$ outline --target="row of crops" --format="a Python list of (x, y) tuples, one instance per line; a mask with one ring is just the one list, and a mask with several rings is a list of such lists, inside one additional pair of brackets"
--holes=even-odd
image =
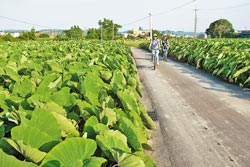
[(1, 43), (0, 48), (0, 160), (0, 166), (9, 167), (19, 166), (26, 167), (57, 167), (62, 166), (73, 167), (107, 167), (115, 166), (126, 167), (152, 167), (156, 164), (149, 156), (145, 154), (145, 150), (153, 150), (147, 142), (151, 136), (150, 129), (155, 129), (155, 124), (148, 115), (141, 101), (142, 92), (136, 69), (129, 50), (123, 43), (92, 41), (80, 41), (58, 42), (49, 41), (39, 42), (28, 41), (15, 43)]
[[(176, 59), (190, 64), (195, 66), (196, 68), (200, 68), (212, 74), (230, 82), (236, 83), (242, 86), (250, 88), (250, 39), (170, 39), (169, 55), (172, 56)], [(147, 48), (147, 44), (142, 44), (141, 47)]]

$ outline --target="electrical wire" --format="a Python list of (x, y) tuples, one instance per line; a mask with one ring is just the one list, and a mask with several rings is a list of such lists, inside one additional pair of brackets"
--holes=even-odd
[(171, 9), (161, 12), (155, 14), (152, 16), (164, 15), (165, 14), (173, 11), (184, 7), (188, 5), (193, 3), (194, 2), (198, 0), (193, 0), (188, 2), (187, 2), (180, 5)]
[(24, 24), (35, 26), (45, 28), (51, 29), (51, 27), (41, 25), (28, 22), (16, 19), (4, 16), (0, 16), (0, 18), (6, 19), (12, 21)]
[(218, 8), (211, 8), (205, 9), (207, 8), (202, 9), (198, 9), (198, 10), (207, 11), (220, 10), (224, 10), (237, 8), (244, 7), (250, 5), (249, 1), (248, 3), (241, 4), (233, 6), (224, 7)]
[[(166, 11), (164, 11), (157, 13), (151, 16), (156, 16), (165, 14), (181, 8), (186, 6), (198, 0), (191, 0), (193, 1), (189, 1), (178, 6), (173, 8)], [(124, 26), (122, 27), (134, 24), (141, 21), (149, 18), (149, 16), (145, 16), (145, 17), (138, 19), (134, 21), (130, 22), (126, 24), (121, 25)]]

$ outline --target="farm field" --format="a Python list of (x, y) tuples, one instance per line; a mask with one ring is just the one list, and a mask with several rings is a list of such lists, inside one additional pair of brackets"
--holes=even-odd
[(8, 167), (19, 166), (25, 167), (40, 166), (44, 167), (51, 166), (89, 166), (93, 167), (118, 165), (122, 167), (151, 167), (156, 166), (154, 160), (144, 153), (145, 150), (153, 150), (147, 141), (151, 138), (151, 129), (155, 129), (155, 124), (148, 115), (146, 110), (141, 101), (142, 91), (136, 68), (130, 51), (124, 44), (116, 42), (84, 41), (71, 41), (63, 42), (43, 41), (37, 42), (25, 41), (23, 42), (4, 43), (0, 45), (0, 137), (0, 166)]
[[(194, 66), (198, 69), (202, 69), (229, 82), (236, 83), (242, 86), (250, 88), (250, 39), (170, 39), (169, 42), (170, 42), (169, 55), (175, 59), (180, 60), (178, 61), (186, 62)], [(140, 45), (141, 47), (147, 49), (149, 44), (145, 43)]]

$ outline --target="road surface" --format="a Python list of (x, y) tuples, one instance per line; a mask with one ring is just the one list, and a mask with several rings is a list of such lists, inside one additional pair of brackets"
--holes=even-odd
[(160, 64), (154, 72), (149, 52), (139, 49), (131, 48), (139, 73), (144, 89), (144, 94), (150, 98), (152, 108), (156, 111), (158, 120), (156, 123), (159, 129), (153, 133), (152, 145), (157, 149), (152, 155), (156, 160), (158, 167), (166, 167), (170, 166), (177, 167), (250, 167), (250, 91), (225, 82), (201, 70), (197, 70), (193, 67), (186, 64), (170, 60), (166, 62), (160, 61)]

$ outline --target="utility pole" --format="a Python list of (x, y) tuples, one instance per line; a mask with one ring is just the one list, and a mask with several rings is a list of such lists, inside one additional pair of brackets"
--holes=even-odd
[(198, 37), (197, 36), (196, 34), (197, 32), (197, 13), (198, 9), (196, 8), (193, 10), (195, 11), (195, 15), (194, 26), (194, 38)]
[(150, 42), (152, 39), (152, 16), (150, 12), (149, 15), (149, 28), (150, 38)]

